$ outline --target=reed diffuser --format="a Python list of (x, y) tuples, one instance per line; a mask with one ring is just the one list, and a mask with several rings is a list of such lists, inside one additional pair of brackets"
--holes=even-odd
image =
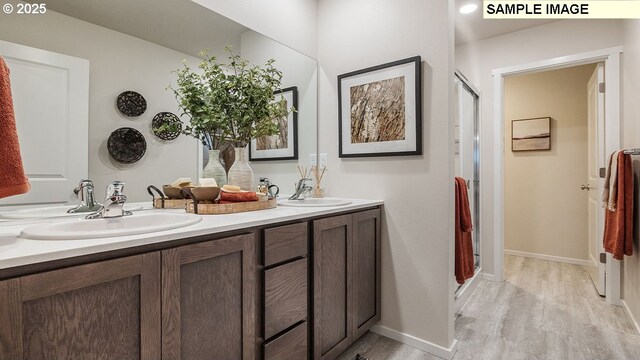
[(311, 171), (314, 175), (316, 182), (316, 183), (314, 191), (314, 198), (324, 198), (325, 195), (324, 190), (321, 186), (321, 182), (327, 168), (325, 167), (324, 166), (321, 170), (318, 166), (313, 166)]

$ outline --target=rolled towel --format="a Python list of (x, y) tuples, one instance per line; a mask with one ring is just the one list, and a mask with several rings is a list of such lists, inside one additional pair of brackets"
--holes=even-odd
[(30, 188), (29, 181), (25, 174), (20, 151), (10, 84), (9, 69), (4, 60), (0, 56), (0, 198), (3, 198), (28, 192)]
[(244, 192), (232, 193), (221, 191), (220, 194), (220, 203), (239, 202), (247, 202), (258, 201), (258, 195), (254, 192)]

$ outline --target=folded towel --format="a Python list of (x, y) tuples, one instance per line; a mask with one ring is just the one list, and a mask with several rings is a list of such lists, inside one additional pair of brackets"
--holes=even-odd
[(621, 151), (617, 152), (617, 175), (615, 179), (617, 184), (615, 198), (615, 207), (612, 211), (608, 206), (605, 210), (605, 225), (603, 241), (605, 251), (611, 253), (614, 259), (622, 260), (624, 254), (628, 256), (633, 255), (633, 238), (634, 190), (634, 182), (631, 156)]
[(617, 183), (618, 179), (617, 175), (620, 150), (612, 153), (610, 157), (605, 178), (602, 200), (603, 206), (611, 211), (615, 211), (617, 199)]
[(463, 284), (468, 279), (474, 276), (475, 269), (475, 262), (472, 241), (472, 232), (473, 228), (470, 208), (467, 189), (466, 182), (463, 178), (455, 177), (455, 274), (456, 280), (459, 284)]
[(220, 203), (239, 202), (245, 202), (258, 201), (257, 193), (253, 192), (241, 192), (233, 193), (224, 191), (220, 191)]
[(14, 110), (10, 84), (9, 70), (4, 60), (0, 56), (0, 198), (27, 193), (31, 187), (25, 174), (21, 157), (15, 120)]

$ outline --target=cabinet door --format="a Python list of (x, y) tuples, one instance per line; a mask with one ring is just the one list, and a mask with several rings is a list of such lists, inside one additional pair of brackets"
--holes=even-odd
[(13, 279), (0, 282), (0, 359), (141, 359), (155, 360), (160, 358), (161, 307), (160, 302), (160, 252), (146, 254), (78, 266)]
[(352, 296), (350, 292), (352, 279), (351, 275), (352, 231), (351, 227), (352, 215), (344, 215), (314, 221), (313, 257), (314, 267), (314, 319), (313, 323), (314, 329), (313, 343), (314, 347), (314, 359), (319, 360), (334, 359), (348, 347), (352, 340)]
[(248, 234), (190, 245), (162, 251), (162, 360), (197, 360), (201, 359), (214, 360), (255, 360), (255, 279), (255, 257), (253, 235)]
[(376, 209), (353, 214), (353, 331), (354, 341), (368, 331), (372, 325), (380, 320), (381, 277), (380, 230), (380, 210)]

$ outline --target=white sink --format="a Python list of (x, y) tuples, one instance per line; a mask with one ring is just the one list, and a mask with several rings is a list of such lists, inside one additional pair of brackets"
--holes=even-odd
[[(81, 217), (83, 218), (89, 214), (89, 212), (81, 213), (67, 213), (68, 210), (73, 208), (76, 206), (52, 206), (54, 207), (31, 208), (30, 209), (16, 210), (0, 213), (0, 219), (16, 220), (29, 219), (42, 219), (47, 218), (70, 217)], [(129, 211), (137, 211), (143, 209), (142, 204), (124, 204), (124, 210)]]
[(94, 219), (90, 220), (86, 219), (80, 219), (69, 221), (40, 224), (31, 226), (26, 228), (21, 232), (20, 236), (27, 239), (46, 240), (67, 240), (99, 238), (122, 236), (141, 234), (157, 232), (184, 227), (195, 224), (201, 221), (201, 216), (192, 214), (149, 213), (115, 218)]
[(278, 205), (284, 206), (301, 207), (320, 207), (341, 206), (348, 205), (352, 203), (352, 201), (343, 199), (335, 198), (308, 198), (310, 199), (298, 200), (290, 200), (286, 199), (284, 200), (278, 201)]

